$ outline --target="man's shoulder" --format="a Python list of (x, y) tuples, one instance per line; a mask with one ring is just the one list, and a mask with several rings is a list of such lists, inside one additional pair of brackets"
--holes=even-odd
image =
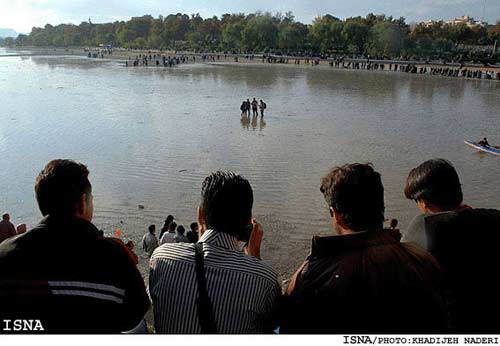
[(424, 214), (420, 214), (415, 216), (409, 224), (404, 233), (402, 239), (403, 242), (412, 242), (417, 244), (424, 248), (427, 247), (427, 243), (425, 227), (425, 220), (430, 215)]
[[(274, 269), (266, 262), (253, 256), (248, 255), (239, 250), (232, 250), (229, 252), (212, 251), (211, 263), (215, 265), (222, 263), (222, 266), (237, 271), (262, 278), (270, 281), (277, 282), (278, 276)], [(225, 259), (225, 263), (221, 262)]]
[[(236, 271), (252, 275), (261, 277), (265, 279), (277, 282), (277, 274), (271, 266), (259, 259), (255, 257), (247, 255), (240, 251), (236, 250), (223, 250), (218, 247), (209, 247), (204, 249), (206, 250), (205, 265), (208, 267), (217, 267), (226, 270)], [(167, 243), (156, 248), (151, 257), (151, 262), (153, 265), (161, 262), (180, 261), (194, 263), (195, 257), (195, 243)]]
[(29, 231), (22, 234), (16, 235), (7, 239), (0, 243), (0, 259), (7, 257), (11, 255), (17, 254), (24, 250), (30, 250), (31, 248), (43, 246), (46, 238), (45, 235), (46, 228), (45, 225), (38, 225)]
[(165, 261), (170, 260), (192, 261), (194, 258), (195, 249), (194, 251), (194, 244), (184, 243), (166, 243), (157, 247), (153, 253), (151, 257), (151, 262)]

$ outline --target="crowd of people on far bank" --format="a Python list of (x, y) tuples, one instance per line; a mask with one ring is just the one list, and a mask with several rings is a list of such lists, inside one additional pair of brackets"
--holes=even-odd
[(255, 96), (251, 102), (250, 99), (248, 99), (243, 101), (240, 107), (242, 117), (245, 116), (250, 117), (251, 113), (250, 111), (252, 111), (252, 117), (257, 117), (259, 114), (259, 109), (260, 111), (260, 115), (262, 119), (264, 116), (265, 111), (267, 107), (267, 105), (261, 98), (260, 102), (256, 100)]
[[(321, 180), (319, 189), (326, 201), (325, 216), (331, 219), (333, 230), (332, 234), (313, 237), (310, 254), (294, 274), (283, 292), (274, 269), (261, 258), (261, 246), (265, 231), (252, 214), (254, 196), (250, 182), (241, 175), (226, 171), (215, 172), (205, 178), (201, 187), (201, 199), (197, 212), (198, 221), (191, 226), (192, 235), (184, 235), (172, 216), (167, 217), (158, 241), (153, 224), (143, 239), (143, 249), (151, 255), (147, 288), (129, 249), (124, 244), (103, 235), (92, 222), (94, 207), (88, 168), (83, 164), (68, 160), (53, 160), (46, 165), (35, 180), (35, 194), (43, 219), (34, 229), (6, 239), (0, 245), (0, 320), (37, 320), (42, 331), (50, 333), (111, 333), (144, 331), (144, 315), (152, 308), (155, 333), (183, 334), (188, 333), (317, 333), (500, 333), (500, 323), (496, 317), (500, 307), (500, 284), (495, 275), (499, 264), (500, 210), (476, 208), (464, 202), (459, 176), (451, 163), (443, 159), (431, 159), (420, 164), (409, 172), (403, 194), (422, 211), (402, 234), (393, 220), (390, 228), (384, 228), (385, 217), (384, 192), (381, 176), (371, 164), (353, 163), (331, 169)], [(13, 228), (5, 218), (0, 225), (2, 231)]]
[(127, 61), (125, 61), (125, 67), (134, 66), (132, 67), (142, 66), (170, 67), (182, 64), (186, 64), (190, 62), (190, 61), (194, 63), (196, 60), (196, 56), (188, 57), (187, 55), (173, 56), (168, 55), (151, 53), (147, 54), (143, 54), (141, 53), (133, 58), (129, 56)]
[(336, 60), (330, 60), (329, 64), (331, 67), (347, 69), (364, 70), (385, 71), (383, 70), (416, 74), (423, 74), (437, 76), (454, 77), (480, 79), (496, 80), (500, 80), (500, 72), (490, 71), (486, 71), (476, 68), (469, 68), (462, 65), (457, 67), (449, 66), (444, 66), (438, 67), (434, 66), (418, 66), (412, 63), (388, 63), (372, 62), (368, 61), (364, 62), (345, 61), (341, 58)]

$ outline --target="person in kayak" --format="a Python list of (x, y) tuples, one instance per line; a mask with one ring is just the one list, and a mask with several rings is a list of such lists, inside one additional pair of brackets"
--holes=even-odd
[(478, 144), (482, 146), (485, 146), (490, 147), (490, 145), (486, 137), (484, 138), (476, 144)]

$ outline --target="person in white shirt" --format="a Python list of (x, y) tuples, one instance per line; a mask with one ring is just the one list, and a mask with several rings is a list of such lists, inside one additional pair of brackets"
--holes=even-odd
[(168, 232), (165, 232), (161, 238), (160, 241), (160, 245), (167, 243), (174, 243), (176, 242), (174, 238), (176, 234), (176, 230), (177, 226), (176, 222), (171, 222), (173, 223), (170, 223)]
[(150, 257), (155, 249), (159, 246), (158, 241), (158, 240), (155, 234), (156, 226), (154, 225), (150, 225), (148, 229), (148, 233), (144, 235), (142, 240), (143, 248), (144, 251), (147, 252)]

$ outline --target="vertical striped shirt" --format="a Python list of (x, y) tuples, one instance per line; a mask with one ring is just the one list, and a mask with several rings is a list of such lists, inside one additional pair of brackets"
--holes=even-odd
[[(271, 267), (256, 258), (245, 254), (239, 250), (237, 239), (230, 235), (212, 230), (207, 230), (199, 240), (203, 245), (205, 271), (208, 294), (212, 303), (218, 333), (234, 334), (247, 333), (253, 334), (270, 332), (274, 326), (274, 315), (281, 292), (276, 273)], [(198, 318), (196, 302), (198, 290), (195, 267), (195, 245), (184, 243), (162, 245), (155, 250), (150, 262), (149, 291), (153, 304), (156, 333), (181, 334), (202, 333)]]

